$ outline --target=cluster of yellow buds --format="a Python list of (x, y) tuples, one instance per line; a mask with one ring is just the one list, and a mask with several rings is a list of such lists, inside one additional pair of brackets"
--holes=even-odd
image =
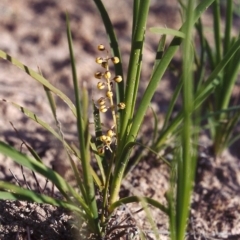
[(111, 151), (112, 153), (112, 150), (110, 146), (113, 141), (113, 139), (116, 135), (114, 131), (111, 129), (108, 130), (106, 135), (102, 135), (100, 138), (100, 139), (103, 143), (103, 147), (99, 148), (99, 153), (103, 153), (105, 148)]
[[(119, 59), (118, 57), (110, 57), (106, 56), (108, 57), (98, 57), (96, 58), (96, 62), (104, 68), (104, 71), (102, 72), (99, 71), (95, 73), (94, 78), (102, 80), (97, 83), (97, 88), (100, 90), (105, 90), (105, 96), (100, 97), (97, 101), (97, 105), (100, 112), (104, 113), (108, 111), (108, 109), (111, 109), (115, 130), (117, 125), (115, 109), (117, 108), (120, 110), (125, 108), (125, 103), (120, 102), (122, 103), (117, 104), (117, 107), (114, 103), (113, 83), (120, 83), (122, 80), (122, 76), (118, 75), (112, 78), (111, 73), (109, 69), (109, 64), (110, 60), (113, 64), (118, 64), (120, 60)], [(113, 138), (116, 138), (116, 133), (112, 129), (108, 130), (106, 135), (103, 135), (99, 138), (102, 142), (104, 147), (100, 149), (99, 148), (99, 153), (104, 153), (104, 149), (108, 149), (111, 151), (110, 145), (113, 141)], [(108, 53), (106, 50), (104, 45), (100, 44), (99, 46), (98, 44), (98, 50), (101, 51), (105, 51)]]

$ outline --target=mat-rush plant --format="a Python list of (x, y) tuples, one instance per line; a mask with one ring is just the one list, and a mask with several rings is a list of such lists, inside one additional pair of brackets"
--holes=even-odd
[[(221, 154), (223, 150), (229, 146), (240, 137), (239, 135), (233, 137), (233, 131), (237, 124), (240, 116), (239, 107), (230, 102), (233, 88), (240, 74), (239, 66), (240, 68), (240, 51), (239, 49), (232, 59), (228, 63), (222, 72), (219, 73), (217, 77), (219, 81), (219, 83), (214, 92), (207, 101), (208, 111), (204, 113), (208, 116), (209, 128), (213, 142), (213, 150), (215, 155)], [(215, 69), (229, 50), (240, 37), (240, 31), (238, 32), (238, 36), (233, 37), (232, 28), (233, 28), (234, 6), (234, 2), (232, 0), (226, 1), (225, 14), (225, 22), (224, 31), (221, 31), (220, 5), (221, 1), (215, 1), (213, 4), (213, 20), (214, 46), (210, 47), (211, 43), (204, 32), (204, 25), (203, 27), (200, 19), (196, 26), (196, 27), (200, 37), (201, 49), (200, 57), (197, 62), (197, 66), (198, 86), (200, 86), (204, 80), (204, 76), (207, 68), (205, 63), (207, 58), (211, 70)]]
[[(34, 158), (31, 158), (21, 153), (4, 143), (0, 141), (0, 153), (10, 157), (18, 163), (46, 177), (54, 183), (63, 196), (65, 200), (57, 200), (51, 197), (33, 192), (5, 182), (0, 182), (0, 198), (26, 200), (51, 204), (69, 209), (79, 214), (86, 223), (93, 238), (107, 237), (112, 230), (108, 225), (109, 218), (117, 207), (132, 202), (140, 202), (144, 205), (149, 204), (161, 210), (168, 215), (170, 220), (171, 238), (180, 240), (184, 238), (188, 215), (191, 191), (195, 169), (193, 137), (194, 113), (210, 95), (219, 83), (218, 75), (226, 66), (229, 61), (233, 58), (240, 47), (239, 39), (231, 46), (206, 79), (193, 95), (193, 47), (192, 34), (195, 24), (205, 9), (212, 4), (215, 0), (202, 0), (199, 5), (195, 8), (197, 1), (189, 0), (183, 3), (183, 9), (184, 23), (178, 32), (170, 29), (163, 29), (153, 28), (152, 31), (159, 32), (164, 35), (159, 42), (159, 50), (163, 54), (157, 54), (156, 59), (148, 85), (142, 97), (138, 108), (135, 108), (140, 78), (145, 31), (150, 1), (146, 0), (133, 0), (133, 25), (130, 58), (127, 73), (127, 78), (123, 82), (123, 73), (120, 53), (117, 40), (108, 13), (100, 0), (94, 0), (101, 14), (105, 28), (110, 40), (111, 53), (105, 52), (104, 57), (97, 57), (96, 62), (102, 66), (104, 71), (95, 73), (96, 79), (101, 79), (97, 85), (97, 89), (103, 93), (102, 97), (93, 101), (93, 109), (95, 129), (95, 138), (91, 138), (88, 129), (89, 124), (87, 114), (87, 99), (85, 90), (79, 91), (69, 22), (67, 18), (67, 32), (72, 69), (76, 104), (74, 105), (66, 95), (52, 85), (42, 76), (6, 53), (0, 50), (0, 57), (17, 66), (43, 85), (48, 97), (53, 114), (58, 130), (56, 131), (29, 110), (15, 103), (10, 103), (51, 133), (62, 142), (66, 151), (76, 179), (78, 189), (73, 188), (64, 179), (51, 169), (46, 167), (33, 149), (28, 148)], [(169, 163), (172, 174), (172, 180), (170, 190), (166, 195), (168, 202), (168, 206), (164, 206), (155, 200), (147, 197), (132, 196), (120, 199), (118, 195), (120, 190), (121, 183), (128, 170), (127, 166), (133, 147), (139, 145), (137, 137), (146, 112), (157, 87), (181, 43), (182, 43), (183, 67), (183, 73), (172, 99), (163, 128), (158, 134), (152, 146), (155, 151), (166, 145), (168, 137), (176, 132), (181, 133), (176, 136), (179, 141), (174, 160)], [(65, 140), (57, 118), (56, 105), (52, 94), (58, 95), (68, 106), (77, 120), (79, 148), (70, 144)], [(107, 111), (111, 111), (113, 125), (105, 132), (102, 127), (101, 114)], [(176, 99), (181, 92), (183, 102), (183, 108), (171, 122), (170, 118)], [(175, 36), (169, 46), (165, 47), (165, 38), (167, 34)], [(111, 60), (114, 64), (116, 78), (111, 78), (112, 73), (108, 70)], [(77, 165), (73, 160), (73, 156), (77, 158), (82, 167), (83, 175), (79, 174)], [(96, 160), (100, 174), (95, 171), (91, 165), (93, 157)], [(101, 194), (101, 205), (97, 204), (95, 189)], [(104, 46), (100, 44), (97, 49), (104, 50)]]

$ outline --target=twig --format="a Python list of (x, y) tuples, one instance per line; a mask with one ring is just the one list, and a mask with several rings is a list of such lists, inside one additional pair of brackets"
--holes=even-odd
[(22, 185), (18, 179), (14, 173), (13, 175), (13, 171), (12, 173), (11, 169), (9, 169), (10, 172), (13, 176), (16, 181), (21, 188), (22, 186)]
[(27, 182), (25, 175), (23, 171), (23, 167), (21, 164), (21, 170), (24, 181), (25, 184), (29, 190), (32, 190), (28, 183)]

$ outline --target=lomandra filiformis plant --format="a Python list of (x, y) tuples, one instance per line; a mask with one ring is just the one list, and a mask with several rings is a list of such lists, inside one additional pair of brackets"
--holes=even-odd
[[(67, 16), (67, 33), (71, 63), (75, 98), (75, 103), (40, 74), (33, 70), (5, 52), (0, 50), (0, 57), (23, 70), (35, 80), (44, 86), (58, 130), (55, 130), (31, 111), (17, 104), (4, 100), (4, 104), (10, 104), (18, 109), (61, 141), (66, 152), (76, 180), (77, 189), (73, 188), (65, 179), (44, 164), (36, 153), (30, 146), (26, 146), (33, 157), (26, 156), (3, 142), (0, 142), (0, 152), (21, 165), (44, 176), (52, 182), (63, 196), (61, 200), (14, 185), (0, 180), (0, 199), (35, 201), (39, 203), (46, 203), (66, 208), (78, 214), (88, 230), (83, 239), (118, 239), (125, 233), (120, 231), (114, 235), (110, 235), (117, 229), (124, 229), (115, 225), (111, 225), (111, 218), (119, 206), (134, 202), (139, 202), (144, 206), (151, 205), (159, 209), (169, 217), (171, 240), (183, 240), (185, 236), (195, 169), (196, 144), (197, 138), (195, 131), (197, 125), (194, 117), (203, 104), (221, 83), (219, 75), (231, 59), (236, 59), (240, 48), (240, 38), (238, 37), (226, 51), (224, 56), (213, 67), (209, 73), (198, 86), (194, 86), (195, 55), (193, 38), (194, 26), (206, 9), (215, 1), (211, 0), (196, 1), (192, 0), (181, 1), (183, 21), (182, 27), (178, 30), (153, 28), (152, 32), (161, 34), (154, 64), (147, 86), (142, 95), (137, 109), (136, 104), (141, 75), (141, 70), (146, 29), (146, 24), (151, 0), (133, 0), (131, 47), (128, 66), (124, 81), (120, 52), (114, 29), (107, 12), (101, 0), (94, 0), (102, 18), (112, 49), (108, 52), (101, 43), (97, 48), (105, 56), (97, 56), (96, 61), (102, 69), (94, 74), (98, 82), (94, 82), (100, 97), (93, 100), (93, 109), (95, 132), (95, 138), (90, 136), (86, 89), (79, 90), (79, 80), (77, 76), (69, 21)], [(152, 151), (159, 157), (161, 149), (168, 147), (168, 140), (170, 136), (179, 141), (177, 145), (173, 161), (167, 162), (171, 172), (171, 181), (170, 188), (166, 195), (167, 202), (166, 206), (149, 197), (141, 196), (131, 196), (124, 198), (118, 198), (122, 182), (129, 170), (129, 161), (133, 148), (139, 146)], [(145, 115), (158, 86), (180, 45), (182, 45), (181, 51), (183, 64), (181, 77), (169, 105), (162, 129), (158, 129), (156, 119), (155, 122), (154, 139), (150, 139), (146, 136), (145, 142), (150, 142), (151, 146), (146, 146), (138, 142), (138, 135)], [(60, 128), (56, 112), (56, 104), (53, 95), (57, 96), (65, 102), (76, 119), (78, 142), (78, 147), (67, 142)], [(177, 114), (172, 113), (178, 97), (182, 98), (182, 108)], [(169, 46), (165, 45), (166, 35), (174, 36)], [(110, 113), (111, 119), (101, 121), (101, 115)], [(106, 129), (102, 126), (106, 123), (112, 122)], [(79, 174), (78, 165), (80, 164), (83, 174)], [(126, 233), (126, 239), (133, 239)], [(112, 63), (115, 71), (110, 71)], [(158, 239), (158, 231), (155, 232)]]

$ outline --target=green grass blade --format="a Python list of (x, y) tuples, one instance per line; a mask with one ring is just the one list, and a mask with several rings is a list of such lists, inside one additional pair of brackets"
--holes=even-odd
[(215, 61), (218, 62), (221, 60), (221, 34), (220, 25), (221, 21), (220, 14), (220, 5), (219, 0), (215, 0), (213, 3), (213, 14), (214, 28), (213, 26), (214, 32), (214, 36), (216, 51), (216, 57)]
[(132, 42), (128, 71), (125, 96), (124, 102), (126, 105), (126, 109), (125, 107), (124, 112), (123, 119), (121, 124), (120, 141), (120, 145), (127, 133), (127, 129), (129, 125), (132, 118), (133, 110), (135, 106), (136, 96), (136, 92), (138, 88), (141, 68), (142, 56), (142, 51), (144, 40), (146, 23), (149, 9), (149, 5), (150, 1), (146, 0), (139, 3), (139, 10), (137, 22), (136, 26), (132, 26), (135, 29)]
[[(136, 26), (137, 24), (138, 19), (139, 15), (139, 12), (140, 0), (134, 0), (133, 3), (133, 21), (132, 19), (133, 26)], [(136, 28), (132, 27), (132, 36), (134, 36)]]
[(85, 127), (88, 126), (86, 123), (83, 123), (83, 119), (80, 99), (80, 95), (77, 76), (74, 56), (70, 26), (69, 21), (68, 14), (66, 14), (67, 31), (68, 43), (72, 69), (72, 73), (74, 88), (75, 97), (76, 103), (77, 123), (78, 135), (80, 147), (80, 152), (81, 160), (83, 171), (83, 182), (85, 187), (87, 199), (88, 204), (93, 214), (95, 220), (96, 219), (97, 221), (98, 216), (98, 212), (96, 203), (94, 186), (93, 182), (93, 178), (91, 174), (90, 159), (89, 150), (88, 145), (89, 147), (89, 143), (86, 143), (85, 134)]
[[(51, 109), (51, 111), (55, 120), (56, 124), (58, 124), (58, 122), (56, 112), (56, 104), (55, 100), (51, 91), (48, 87), (44, 86), (43, 87), (43, 88), (45, 92), (48, 99), (49, 104)], [(40, 75), (43, 76), (40, 68), (38, 67)]]
[(162, 130), (165, 130), (169, 124), (170, 118), (172, 114), (173, 109), (175, 105), (181, 91), (183, 83), (183, 82), (180, 78), (179, 84), (178, 82), (177, 86), (174, 91), (173, 95), (169, 104), (165, 118), (164, 123)]
[(176, 239), (176, 203), (175, 205), (176, 199), (176, 192), (175, 188), (177, 179), (177, 162), (179, 154), (176, 154), (177, 151), (179, 153), (178, 149), (175, 149), (175, 153), (173, 154), (173, 158), (174, 157), (171, 165), (170, 178), (170, 186), (168, 191), (166, 192), (165, 196), (168, 203), (169, 213), (169, 227), (171, 236), (171, 239)]
[(160, 38), (159, 42), (156, 55), (154, 64), (152, 72), (152, 75), (156, 69), (156, 68), (161, 60), (163, 56), (165, 48), (166, 40), (166, 35), (164, 35)]
[(164, 143), (169, 136), (171, 136), (174, 131), (175, 131), (182, 121), (183, 117), (183, 111), (180, 111), (177, 115), (172, 121), (166, 128), (166, 129), (161, 132), (158, 139), (157, 140), (154, 147), (155, 151), (158, 151)]
[(205, 43), (207, 56), (210, 66), (210, 68), (212, 71), (215, 67), (216, 65), (216, 62), (213, 56), (213, 51), (209, 44), (210, 43), (206, 40), (208, 39), (205, 39)]
[(69, 193), (73, 195), (79, 202), (84, 209), (88, 209), (87, 205), (86, 205), (82, 199), (68, 183), (57, 173), (43, 164), (34, 159), (31, 158), (19, 152), (5, 143), (0, 141), (0, 152), (6, 156), (10, 157), (12, 159), (19, 164), (31, 170), (40, 174), (53, 182), (62, 194), (67, 200), (71, 202)]
[(158, 119), (157, 114), (151, 106), (151, 108), (153, 116), (154, 124), (153, 131), (152, 142), (154, 143), (157, 137), (158, 129)]
[(185, 38), (185, 34), (182, 32), (174, 29), (168, 28), (155, 27), (151, 27), (149, 30), (154, 33), (157, 34), (166, 35), (170, 35), (175, 37), (184, 38)]
[(199, 90), (196, 95), (195, 106), (196, 107), (197, 107), (206, 99), (216, 86), (220, 85), (219, 84), (220, 79), (218, 79), (218, 76), (219, 74), (240, 48), (240, 39), (238, 39), (232, 46), (213, 71), (210, 75), (206, 81)]
[(14, 126), (12, 122), (10, 122), (10, 123), (17, 134), (18, 138), (21, 139), (23, 145), (24, 144), (28, 150), (37, 161), (42, 162), (42, 160), (35, 150), (23, 140), (18, 131)]
[(53, 115), (56, 122), (59, 122), (57, 121), (56, 108), (56, 104), (53, 96), (51, 91), (50, 90), (50, 89), (45, 86), (43, 86), (44, 88), (44, 90), (47, 96), (50, 107)]
[(239, 49), (232, 59), (231, 59), (226, 68), (226, 69), (223, 80), (223, 85), (221, 93), (223, 93), (219, 96), (220, 98), (219, 102), (220, 101), (221, 102), (220, 107), (220, 109), (224, 109), (228, 107), (231, 97), (233, 88), (237, 80), (237, 77), (239, 73), (239, 69), (240, 63), (238, 64), (240, 57), (240, 49)]
[[(106, 169), (103, 166), (102, 162), (103, 157), (99, 155), (97, 148), (95, 144), (96, 143), (91, 143), (91, 148), (93, 152), (99, 168), (100, 174), (102, 180), (101, 180), (97, 177), (99, 179), (98, 183), (96, 180), (96, 178), (94, 178), (95, 182), (101, 190), (102, 189), (106, 182), (106, 172), (105, 174)], [(95, 175), (97, 176), (97, 174)]]
[(150, 210), (148, 205), (144, 198), (139, 197), (141, 206), (144, 211), (146, 215), (147, 220), (151, 227), (151, 229), (153, 233), (155, 238), (153, 239), (160, 240), (160, 236), (158, 231), (158, 227), (157, 227), (156, 223), (155, 223)]
[(142, 198), (145, 202), (159, 209), (167, 215), (169, 214), (168, 208), (167, 208), (159, 202), (151, 198), (147, 197), (130, 196), (130, 197), (123, 198), (115, 202), (111, 205), (109, 207), (109, 212), (113, 212), (116, 208), (124, 204), (126, 204), (136, 202), (140, 202)]
[(74, 105), (68, 97), (62, 92), (49, 83), (47, 79), (46, 79), (42, 76), (30, 68), (23, 64), (15, 58), (14, 58), (6, 53), (4, 51), (0, 50), (0, 58), (2, 58), (9, 61), (10, 62), (14, 65), (18, 67), (29, 75), (34, 79), (44, 86), (48, 88), (50, 90), (55, 94), (61, 98), (69, 107), (72, 112), (73, 112), (74, 116), (76, 116), (76, 110)]
[(230, 46), (231, 38), (232, 23), (233, 17), (233, 1), (231, 0), (227, 0), (229, 1), (226, 1), (227, 6), (226, 7), (226, 16), (225, 27), (224, 42), (224, 46), (223, 48), (224, 52), (224, 56), (226, 54)]
[(84, 186), (80, 177), (80, 173), (75, 163), (70, 154), (68, 154), (68, 156), (72, 170), (73, 170), (74, 176), (76, 180), (77, 184), (80, 189), (81, 193), (82, 194), (85, 201), (86, 203), (87, 201), (86, 191)]
[(199, 64), (198, 65), (196, 75), (195, 73), (197, 80), (196, 78), (197, 84), (195, 88), (195, 91), (197, 91), (203, 83), (204, 79), (205, 71), (206, 53), (206, 42), (204, 36), (204, 31), (201, 19), (199, 19), (198, 23), (195, 25), (198, 33), (201, 48)]
[(192, 36), (194, 24), (193, 13), (194, 5), (194, 1), (190, 0), (187, 3), (187, 9), (185, 14), (186, 18), (185, 38), (183, 41), (183, 119), (184, 123), (182, 129), (182, 139), (181, 143), (182, 147), (182, 156), (183, 157), (179, 156), (178, 165), (178, 172), (176, 204), (176, 239), (181, 240), (185, 239), (185, 233), (189, 211), (190, 199), (193, 181), (192, 176), (192, 171), (195, 171), (192, 167), (192, 115), (194, 106), (193, 105), (194, 101), (193, 94), (193, 57), (192, 40), (193, 36)]
[(78, 207), (65, 201), (60, 200), (41, 194), (36, 193), (30, 190), (25, 189), (10, 183), (0, 181), (0, 189), (5, 190), (8, 192), (4, 192), (0, 191), (0, 199), (5, 200), (15, 200), (32, 201), (38, 203), (50, 204), (58, 207), (62, 207), (81, 214), (82, 215), (83, 215), (83, 211)]
[(54, 136), (64, 144), (67, 149), (71, 152), (73, 152), (71, 148), (67, 142), (63, 140), (61, 136), (50, 126), (47, 123), (42, 120), (35, 114), (29, 110), (13, 102), (9, 102), (4, 99), (3, 101), (7, 103), (9, 103), (13, 106), (18, 109), (23, 113), (29, 118), (36, 122), (37, 123), (52, 134)]
[(137, 145), (141, 147), (140, 151), (142, 152), (138, 154), (131, 158), (131, 164), (126, 166), (124, 173), (124, 177), (138, 164), (141, 159), (143, 155), (143, 153), (142, 155), (143, 150), (147, 150), (147, 151), (152, 153), (153, 154), (157, 157), (156, 161), (161, 160), (168, 166), (170, 167), (171, 165), (168, 160), (161, 156), (159, 158), (158, 154), (159, 156), (158, 152), (154, 151), (150, 146), (149, 148), (146, 144), (138, 143), (140, 142), (136, 142), (134, 143), (130, 143), (131, 147), (136, 146), (138, 146)]

